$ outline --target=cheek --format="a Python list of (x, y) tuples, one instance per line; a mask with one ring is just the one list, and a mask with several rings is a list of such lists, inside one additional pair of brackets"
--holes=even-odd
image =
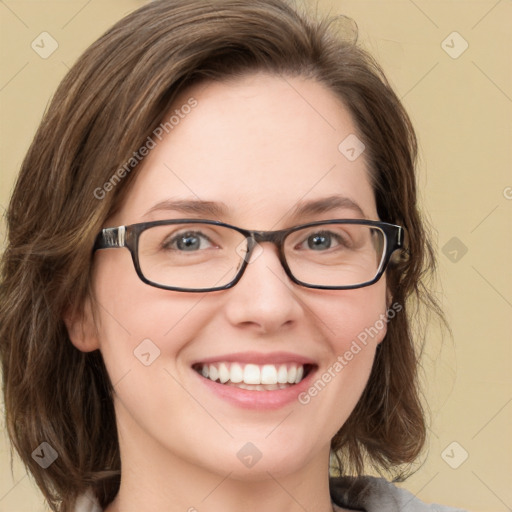
[(331, 348), (335, 349), (337, 353), (342, 353), (350, 348), (354, 341), (362, 345), (371, 345), (375, 346), (382, 341), (386, 333), (386, 283), (384, 278), (371, 286), (352, 290), (338, 291), (319, 295), (312, 312), (322, 321), (316, 323), (321, 328), (326, 339), (330, 340)]
[(385, 336), (387, 327), (386, 318), (386, 282), (382, 280), (372, 286), (359, 289), (326, 293), (317, 297), (314, 306), (310, 301), (311, 313), (317, 317), (315, 324), (322, 332), (325, 351), (322, 366), (311, 385), (299, 398), (299, 402), (313, 412), (315, 416), (329, 418), (325, 423), (326, 435), (332, 437), (345, 422), (356, 405), (367, 383), (373, 363), (377, 346)]
[(111, 380), (115, 382), (128, 372), (136, 368), (153, 365), (159, 366), (161, 354), (176, 357), (187, 341), (194, 338), (203, 326), (208, 323), (212, 310), (198, 306), (204, 297), (200, 294), (187, 294), (159, 289), (143, 283), (136, 274), (129, 252), (120, 250), (113, 254), (103, 255), (103, 260), (97, 262), (93, 278), (100, 346)]

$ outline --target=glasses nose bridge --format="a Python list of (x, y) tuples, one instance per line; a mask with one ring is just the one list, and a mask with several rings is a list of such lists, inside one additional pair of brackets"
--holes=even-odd
[(266, 231), (257, 231), (251, 230), (245, 232), (247, 244), (247, 252), (244, 258), (245, 259), (245, 263), (243, 267), (242, 273), (244, 273), (253, 257), (254, 251), (261, 243), (271, 243), (277, 247), (277, 256), (279, 263), (287, 274), (289, 275), (288, 265), (285, 258), (283, 244), (284, 240), (290, 231), (286, 230)]
[(278, 258), (282, 266), (286, 269), (287, 264), (286, 264), (284, 255), (283, 244), (284, 240), (288, 234), (288, 230), (270, 231), (256, 231), (252, 230), (246, 232), (246, 239), (248, 244), (248, 248), (246, 257), (250, 260), (255, 248), (262, 243), (270, 243), (276, 246)]
[(282, 248), (283, 242), (288, 232), (285, 230), (280, 230), (276, 231), (250, 231), (250, 239), (259, 244), (266, 243), (270, 243), (276, 246), (278, 249), (279, 254), (282, 254)]

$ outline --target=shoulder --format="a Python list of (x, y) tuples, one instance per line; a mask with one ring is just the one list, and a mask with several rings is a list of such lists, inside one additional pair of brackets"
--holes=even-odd
[(367, 512), (394, 512), (398, 510), (405, 512), (466, 512), (460, 509), (433, 504), (425, 504), (408, 491), (397, 487), (383, 478), (364, 477), (338, 477), (330, 479), (330, 489), (332, 502), (337, 505)]

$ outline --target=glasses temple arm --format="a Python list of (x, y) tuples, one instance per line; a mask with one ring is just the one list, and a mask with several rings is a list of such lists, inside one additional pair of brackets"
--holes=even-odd
[(120, 226), (118, 227), (110, 228), (106, 228), (102, 230), (96, 238), (93, 250), (94, 251), (101, 249), (121, 247), (125, 247), (125, 242), (126, 226)]

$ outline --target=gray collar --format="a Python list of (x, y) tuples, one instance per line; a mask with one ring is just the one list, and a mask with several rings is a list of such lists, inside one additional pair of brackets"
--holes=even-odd
[(334, 504), (351, 510), (367, 512), (466, 512), (462, 509), (447, 507), (435, 504), (425, 504), (408, 491), (397, 487), (383, 478), (368, 477), (338, 477), (330, 479), (330, 488), (331, 498)]

